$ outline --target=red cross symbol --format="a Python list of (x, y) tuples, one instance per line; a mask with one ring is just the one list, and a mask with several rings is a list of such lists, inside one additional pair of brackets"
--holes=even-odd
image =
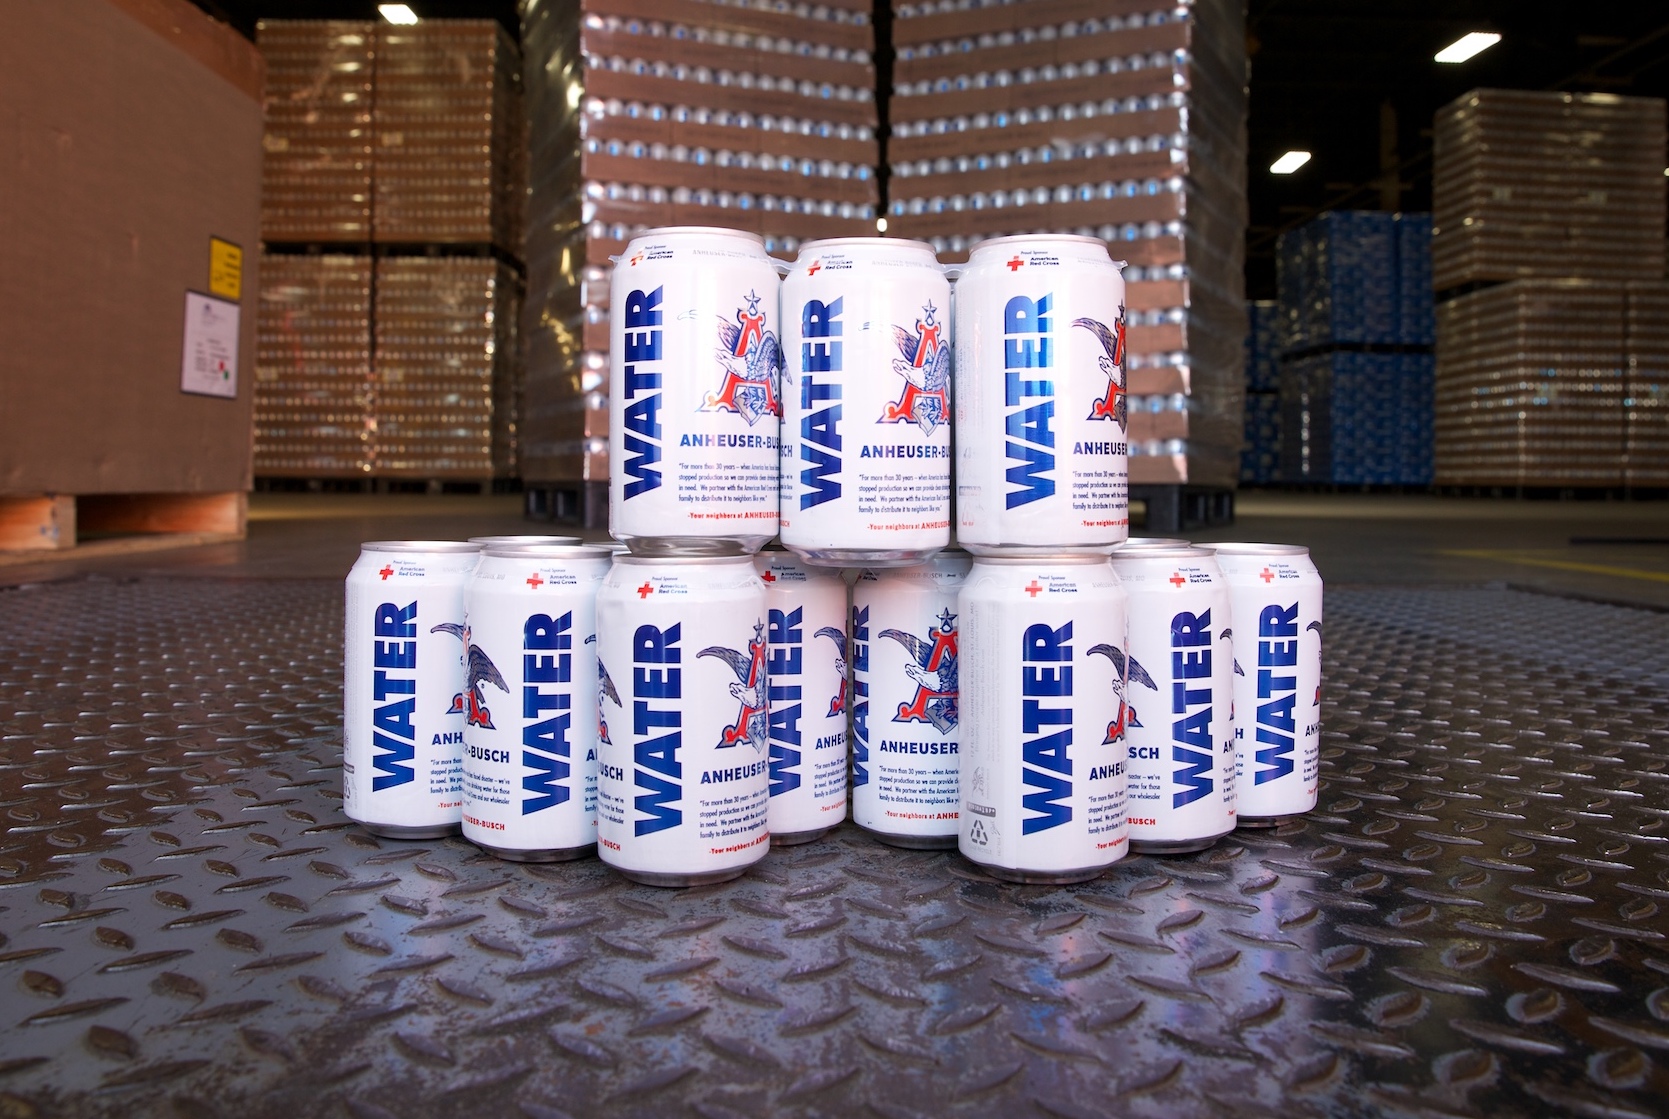
[(1016, 256), (1006, 263), (1010, 269), (1012, 273), (1016, 271), (1026, 262), (1016, 255)]
[(776, 577), (771, 571), (767, 571), (761, 574), (761, 579), (767, 583), (772, 583), (776, 581)]
[(821, 269), (820, 260), (815, 260), (808, 269), (808, 275), (814, 275)]
[(545, 582), (537, 573), (536, 573), (525, 581), (530, 587), (536, 589)]
[(1023, 588), (1034, 600), (1042, 588), (1034, 578), (1029, 585)]
[(1168, 581), (1177, 587), (1181, 587), (1187, 581), (1178, 573), (1173, 573), (1173, 575)]
[(386, 566), (378, 572), (384, 582), (394, 573), (394, 569), (390, 566)]
[(1260, 572), (1260, 578), (1267, 584), (1271, 583), (1274, 576), (1267, 566)]
[(637, 589), (641, 599), (645, 599), (656, 589), (647, 581)]
[(632, 255), (629, 260), (629, 264), (635, 267), (643, 258), (643, 254), (641, 251)]

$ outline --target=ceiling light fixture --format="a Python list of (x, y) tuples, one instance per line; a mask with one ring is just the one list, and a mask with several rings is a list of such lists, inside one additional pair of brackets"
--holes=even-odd
[(1499, 33), (1481, 32), (1470, 32), (1440, 51), (1434, 57), (1435, 61), (1441, 63), (1456, 64), (1464, 62), (1499, 42), (1502, 37)]
[(1284, 175), (1291, 174), (1311, 160), (1313, 154), (1307, 151), (1290, 150), (1279, 157), (1270, 167), (1271, 173)]
[(388, 22), (395, 25), (408, 26), (417, 24), (419, 20), (418, 16), (409, 5), (402, 3), (392, 3), (378, 5), (379, 14)]
[(886, 217), (881, 217), (876, 219), (876, 228), (878, 233), (885, 234), (888, 228), (888, 223)]

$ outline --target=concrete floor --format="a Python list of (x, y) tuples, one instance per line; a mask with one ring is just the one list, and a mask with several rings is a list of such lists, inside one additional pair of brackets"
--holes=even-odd
[[(1526, 501), (1420, 496), (1289, 494), (1256, 492), (1240, 495), (1236, 525), (1197, 533), (1200, 540), (1251, 539), (1307, 544), (1328, 585), (1474, 585), (1499, 582), (1554, 593), (1669, 608), (1669, 505), (1661, 502)], [(50, 581), (85, 573), (108, 575), (170, 574), (239, 578), (341, 577), (348, 572), (362, 540), (568, 530), (523, 519), (519, 496), (339, 495), (256, 494), (251, 497), (249, 536), (244, 542), (120, 555), (88, 555), (29, 560), (13, 555), (0, 562), (0, 585)]]

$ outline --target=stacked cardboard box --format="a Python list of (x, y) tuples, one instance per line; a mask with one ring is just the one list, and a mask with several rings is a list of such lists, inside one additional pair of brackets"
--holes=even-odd
[(384, 26), (378, 29), (374, 123), (374, 241), (386, 244), (491, 243), (519, 257), (521, 251), (525, 146), (519, 54), (504, 29), (495, 22), (480, 20), (432, 20), (406, 27)]
[[(263, 256), (289, 280), (284, 300), (262, 301), (262, 336), (283, 347), (297, 329), (331, 332), (330, 352), (365, 353), (374, 390), (347, 392), (344, 371), (300, 343), (263, 366), (263, 405), (256, 423), (256, 468), (265, 475), (403, 477), (484, 481), (516, 473), (519, 348), (515, 344), (525, 189), (525, 140), (519, 54), (500, 25), (486, 20), (429, 20), (412, 27), (353, 22), (265, 21), (258, 38), (278, 77), (267, 89), (264, 241), (272, 251)], [(350, 268), (338, 256), (297, 256), (306, 246), (334, 248), (357, 258)], [(367, 279), (356, 288), (342, 269)]]
[(1430, 215), (1336, 210), (1282, 235), (1277, 250), (1280, 325), (1281, 473), (1283, 480), (1345, 484), (1424, 485), (1431, 483), (1433, 428), (1433, 297), (1430, 285)]
[(372, 206), (372, 164), (373, 24), (357, 21), (278, 21), (261, 25), (260, 50), (267, 63), (261, 231), (265, 242), (364, 243), (370, 239)]
[(1471, 290), (1439, 306), (1437, 321), (1437, 481), (1444, 485), (1549, 488), (1657, 487), (1669, 480), (1669, 429), (1661, 392), (1665, 203), (1665, 101), (1604, 95), (1477, 90), (1438, 111), (1434, 174), (1434, 280), (1439, 291)]
[(1601, 94), (1478, 89), (1439, 109), (1435, 119), (1433, 192), (1434, 214), (1434, 280), (1438, 291), (1518, 278), (1566, 276), (1620, 280), (1664, 277), (1664, 201), (1665, 101)]
[(389, 256), (377, 259), (375, 281), (375, 471), (379, 476), (436, 479), (478, 479), (507, 474), (514, 464), (517, 389), (513, 378), (516, 337), (517, 276), (503, 264), (489, 258)]
[(1246, 65), (1242, 6), (1229, 0), (1169, 6), (1146, 0), (1039, 0), (1025, 4), (935, 0), (894, 0), (893, 38), (896, 51), (889, 146), (891, 233), (931, 240), (952, 261), (985, 236), (1068, 231), (1107, 239), (1115, 258), (1127, 260), (1129, 369), (1132, 403), (1130, 481), (1232, 487), (1240, 474), (1243, 393)]
[(1437, 465), (1439, 479), (1450, 484), (1544, 488), (1659, 488), (1669, 485), (1669, 288), (1663, 281), (1612, 282), (1575, 279), (1537, 279), (1511, 282), (1458, 297), (1439, 306)]
[(1244, 483), (1267, 483), (1279, 480), (1281, 442), (1280, 371), (1279, 361), (1281, 332), (1280, 305), (1274, 301), (1254, 301), (1247, 304), (1248, 330), (1245, 348), (1246, 386), (1244, 432), (1240, 480)]
[(524, 478), (567, 485), (587, 484), (600, 496), (607, 480), (606, 441), (607, 291), (611, 258), (638, 229), (669, 225), (723, 226), (759, 232), (771, 253), (790, 258), (803, 240), (874, 233), (878, 200), (874, 44), (867, 0), (834, 0), (814, 6), (709, 3), (702, 0), (584, 0), (578, 5), (522, 0), (523, 38), (532, 140), (529, 173), (528, 296), (524, 314), (528, 375), (523, 433)]
[(255, 474), (266, 477), (366, 477), (374, 465), (374, 407), (370, 341), (371, 257), (363, 255), (266, 254), (261, 261), (262, 284), (255, 372)]

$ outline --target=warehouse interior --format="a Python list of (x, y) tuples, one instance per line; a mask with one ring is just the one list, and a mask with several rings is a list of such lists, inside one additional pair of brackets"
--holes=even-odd
[[(1661, 1115), (1669, 1090), (1669, 312), (1669, 21), (1652, 4), (1494, 0), (880, 0), (9, 0), (0, 19), (0, 727), (0, 1115), (658, 1116)], [(925, 240), (952, 270), (986, 237), (1076, 233), (1125, 264), (1130, 535), (1303, 545), (1326, 585), (1316, 807), (1187, 855), (1133, 853), (1079, 885), (1013, 884), (948, 851), (889, 848), (849, 820), (817, 842), (776, 848), (735, 881), (671, 891), (624, 880), (602, 861), (505, 862), (461, 837), (397, 841), (362, 827), (344, 811), (344, 584), (364, 542), (557, 533), (609, 542), (611, 272), (635, 236), (665, 225), (745, 229), (787, 270), (806, 244), (843, 236)]]

